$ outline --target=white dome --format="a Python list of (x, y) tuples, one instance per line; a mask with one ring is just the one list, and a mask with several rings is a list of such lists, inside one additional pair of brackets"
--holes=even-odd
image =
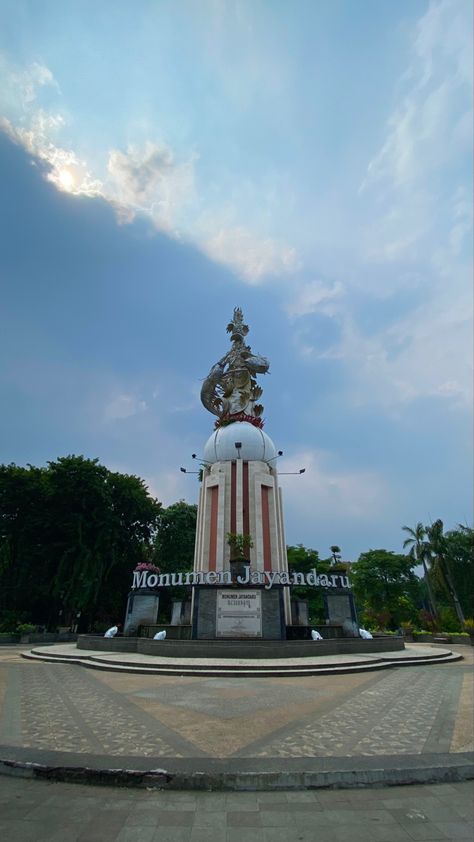
[[(276, 448), (269, 436), (260, 429), (248, 422), (235, 422), (218, 429), (209, 437), (204, 449), (204, 462), (210, 463), (234, 460), (238, 458), (247, 461), (260, 461), (269, 462), (277, 458)], [(242, 447), (236, 448), (236, 443), (240, 443)]]

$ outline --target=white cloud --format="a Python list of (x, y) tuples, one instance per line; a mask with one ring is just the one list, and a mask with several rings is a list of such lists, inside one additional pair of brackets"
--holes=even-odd
[(161, 502), (165, 507), (169, 506), (179, 500), (184, 499), (188, 500), (197, 494), (196, 489), (197, 483), (193, 483), (194, 475), (190, 476), (186, 476), (177, 468), (174, 470), (167, 470), (165, 464), (157, 475), (144, 476), (145, 481), (151, 495)]
[(366, 202), (373, 201), (372, 218), (363, 235), (363, 245), (367, 257), (391, 261), (400, 257), (416, 255), (420, 242), (431, 237), (435, 228), (442, 224), (446, 179), (450, 178), (452, 185), (459, 176), (459, 161), (470, 162), (472, 142), (472, 87), (471, 4), (448, 0), (437, 3), (431, 3), (426, 13), (419, 22), (413, 45), (412, 62), (400, 82), (401, 93), (398, 102), (388, 120), (386, 136), (381, 148), (368, 164), (366, 176), (360, 188)]
[(297, 256), (294, 249), (271, 238), (261, 238), (246, 228), (238, 225), (234, 227), (224, 228), (216, 226), (216, 230), (211, 234), (204, 237), (201, 243), (201, 247), (212, 259), (236, 269), (240, 272), (244, 280), (250, 284), (259, 284), (265, 276), (286, 274), (296, 270), (298, 266)]
[(57, 189), (75, 195), (104, 196), (104, 188), (100, 180), (94, 178), (89, 171), (85, 162), (80, 160), (72, 150), (65, 149), (55, 144), (52, 139), (64, 124), (64, 118), (59, 114), (47, 114), (41, 110), (34, 113), (28, 128), (14, 127), (12, 123), (4, 118), (0, 118), (0, 130), (6, 134), (15, 142), (20, 144), (30, 153), (48, 165), (48, 171), (46, 177)]
[(134, 212), (141, 211), (151, 216), (157, 228), (167, 230), (177, 224), (180, 210), (192, 201), (194, 194), (194, 158), (184, 163), (177, 163), (171, 149), (167, 145), (147, 142), (142, 150), (131, 145), (125, 153), (115, 149), (110, 152), (107, 167), (110, 178), (109, 191), (118, 204)]
[(343, 286), (339, 281), (332, 283), (325, 283), (321, 281), (315, 280), (300, 285), (296, 293), (286, 305), (285, 309), (290, 319), (295, 319), (313, 313), (320, 312), (330, 316), (334, 315), (334, 299), (339, 298), (343, 292)]
[(433, 298), (428, 300), (390, 326), (370, 336), (363, 335), (357, 324), (347, 316), (344, 321), (342, 339), (332, 350), (331, 356), (343, 359), (351, 375), (350, 399), (357, 404), (366, 404), (393, 409), (421, 397), (437, 397), (448, 399), (455, 406), (471, 409), (472, 403), (472, 296), (468, 288), (454, 290), (446, 286)]
[[(464, 180), (470, 178), (472, 141), (466, 127), (472, 123), (471, 5), (450, 0), (432, 3), (415, 28), (410, 65), (399, 82), (399, 96), (387, 125), (384, 141), (369, 163), (361, 191), (365, 220), (360, 227), (359, 252), (355, 259), (355, 273), (349, 268), (347, 278), (339, 271), (344, 283), (344, 295), (331, 295), (331, 289), (316, 283), (298, 293), (287, 308), (290, 317), (323, 307), (336, 318), (340, 340), (324, 352), (325, 357), (341, 360), (350, 376), (350, 399), (359, 404), (376, 404), (392, 409), (421, 397), (436, 396), (457, 407), (469, 408), (472, 404), (472, 310), (470, 237), (472, 229), (472, 201)], [(362, 291), (370, 314), (370, 295), (387, 302), (387, 315), (394, 311), (398, 299), (408, 301), (397, 321), (381, 318), (381, 326), (369, 319), (370, 331), (354, 319), (352, 304)], [(315, 353), (303, 335), (298, 338), (300, 354), (307, 358)], [(414, 287), (416, 304), (409, 305), (409, 295)]]
[(472, 110), (469, 94), (472, 84), (471, 15), (470, 4), (449, 0), (431, 4), (425, 16), (419, 21), (413, 49), (413, 60), (401, 83), (406, 88), (388, 122), (387, 137), (381, 149), (368, 165), (368, 175), (364, 186), (380, 179), (387, 179), (396, 186), (418, 181), (428, 171), (452, 158), (457, 150), (453, 148), (453, 138), (460, 121), (464, 121)]
[(128, 418), (143, 412), (147, 409), (147, 405), (145, 401), (138, 398), (135, 394), (120, 393), (109, 399), (102, 411), (102, 418), (105, 423), (108, 423)]
[[(389, 491), (383, 479), (374, 471), (342, 471), (332, 466), (333, 458), (330, 453), (307, 448), (280, 460), (278, 468), (281, 473), (288, 471), (297, 471), (303, 467), (307, 470), (291, 485), (291, 494), (285, 495), (285, 509), (296, 511), (304, 519), (311, 515), (316, 521), (327, 515), (334, 519), (336, 511), (340, 513), (341, 523), (348, 520), (370, 521), (384, 511), (389, 501)], [(282, 482), (287, 478), (282, 477)]]
[(138, 213), (147, 216), (157, 229), (193, 243), (213, 260), (232, 268), (246, 283), (259, 284), (266, 275), (288, 274), (298, 266), (294, 249), (261, 232), (242, 225), (232, 204), (227, 202), (225, 208), (213, 206), (211, 211), (206, 205), (205, 186), (200, 197), (195, 192), (195, 168), (198, 157), (194, 151), (183, 157), (162, 141), (149, 140), (141, 146), (130, 144), (126, 151), (116, 148), (110, 149), (102, 174), (93, 173), (91, 166), (77, 154), (74, 148), (61, 145), (59, 139), (70, 122), (59, 106), (53, 111), (41, 107), (38, 101), (38, 90), (49, 85), (60, 95), (60, 89), (49, 68), (36, 62), (23, 69), (10, 66), (4, 57), (0, 56), (0, 70), (5, 80), (0, 106), (4, 116), (0, 116), (0, 129), (48, 165), (47, 179), (58, 189), (72, 194), (103, 198), (112, 204), (120, 222), (129, 224)]
[(23, 67), (15, 65), (8, 61), (4, 55), (0, 53), (0, 74), (2, 81), (0, 88), (0, 103), (2, 110), (14, 108), (20, 117), (28, 110), (37, 99), (42, 88), (52, 88), (58, 93), (59, 86), (50, 69), (39, 62), (33, 62)]
[(17, 82), (24, 104), (32, 103), (37, 97), (38, 89), (44, 86), (51, 86), (59, 90), (58, 84), (49, 68), (37, 62), (33, 62), (22, 71), (14, 74), (13, 79)]

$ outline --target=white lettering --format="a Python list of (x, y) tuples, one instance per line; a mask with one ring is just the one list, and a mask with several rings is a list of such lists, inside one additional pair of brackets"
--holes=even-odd
[(316, 572), (316, 569), (313, 568), (310, 573), (307, 574), (306, 579), (307, 584), (311, 586), (315, 586), (319, 585), (319, 579)]
[(240, 584), (249, 584), (250, 580), (250, 567), (248, 564), (245, 569), (245, 577), (238, 576), (236, 581)]
[[(245, 565), (245, 576), (237, 576), (238, 585), (264, 585), (266, 590), (271, 589), (274, 584), (331, 588), (332, 587), (351, 588), (351, 584), (348, 576), (334, 574), (329, 576), (325, 574), (318, 575), (314, 567), (307, 575), (295, 571), (291, 575), (285, 571), (280, 572), (276, 571), (250, 571), (250, 565)], [(198, 571), (157, 575), (147, 570), (133, 570), (132, 589), (176, 586), (215, 585), (231, 585), (233, 581), (230, 571), (209, 571), (205, 573)]]
[(139, 588), (143, 588), (147, 587), (147, 571), (134, 571), (133, 576), (132, 589)]
[(275, 581), (277, 574), (278, 576), (277, 572), (265, 571), (264, 576), (267, 580), (267, 584), (265, 584), (265, 589), (268, 590), (272, 587)]
[(204, 579), (202, 571), (195, 572), (189, 572), (185, 574), (185, 580), (184, 585), (191, 585), (204, 584)]

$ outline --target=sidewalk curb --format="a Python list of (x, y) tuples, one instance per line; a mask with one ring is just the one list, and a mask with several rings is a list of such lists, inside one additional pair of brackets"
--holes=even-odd
[[(96, 767), (76, 765), (53, 765), (31, 761), (0, 758), (0, 774), (18, 777), (52, 780), (64, 782), (125, 787), (204, 791), (263, 791), (356, 788), (460, 782), (474, 779), (474, 756), (471, 752), (455, 755), (410, 755), (403, 758), (388, 757), (354, 758), (316, 758), (288, 764), (295, 768), (279, 771), (271, 771), (244, 769), (232, 771), (217, 763), (198, 761), (201, 769), (185, 768), (184, 764), (169, 763), (169, 768), (153, 768), (145, 769)], [(254, 765), (249, 757), (239, 764), (244, 767)]]

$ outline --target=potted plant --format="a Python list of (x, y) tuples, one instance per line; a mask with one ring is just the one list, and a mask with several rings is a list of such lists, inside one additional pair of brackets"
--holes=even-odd
[(245, 533), (233, 533), (229, 532), (225, 537), (230, 548), (230, 566), (233, 582), (239, 576), (243, 576), (245, 572), (245, 567), (250, 564), (249, 551), (253, 546), (253, 542), (251, 536)]

